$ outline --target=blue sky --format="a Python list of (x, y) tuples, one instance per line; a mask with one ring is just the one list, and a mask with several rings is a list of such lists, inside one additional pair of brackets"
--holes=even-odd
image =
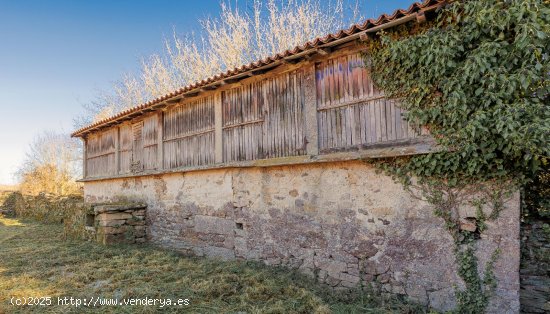
[[(218, 17), (220, 0), (189, 1), (177, 0), (105, 0), (55, 1), (0, 0), (0, 184), (14, 183), (13, 174), (24, 156), (28, 144), (36, 134), (43, 130), (72, 131), (74, 117), (82, 111), (82, 104), (91, 101), (98, 89), (106, 89), (124, 73), (137, 71), (140, 57), (162, 52), (162, 38), (171, 36), (174, 29), (178, 32), (200, 31), (198, 20), (209, 16)], [(414, 1), (408, 0), (362, 0), (361, 5), (365, 17), (374, 17), (384, 13), (391, 13), (394, 9), (407, 7)], [(240, 0), (237, 5), (245, 6), (253, 0)]]

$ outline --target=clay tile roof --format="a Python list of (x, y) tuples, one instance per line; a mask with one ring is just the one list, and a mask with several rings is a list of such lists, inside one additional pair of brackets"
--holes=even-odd
[(369, 30), (402, 18), (413, 15), (429, 8), (433, 8), (444, 4), (447, 0), (426, 0), (420, 3), (416, 2), (410, 5), (408, 9), (399, 9), (394, 11), (392, 15), (383, 14), (376, 19), (368, 19), (362, 23), (353, 25), (346, 29), (321, 37), (316, 38), (303, 44), (282, 52), (239, 67), (234, 68), (202, 80), (190, 84), (170, 93), (129, 109), (120, 112), (108, 118), (99, 121), (75, 131), (71, 136), (76, 137), (81, 136), (88, 131), (115, 123), (128, 115), (135, 114), (159, 104), (167, 100), (197, 89), (252, 70), (267, 66), (281, 60), (312, 50), (317, 49), (334, 42), (344, 40), (349, 37), (358, 33)]

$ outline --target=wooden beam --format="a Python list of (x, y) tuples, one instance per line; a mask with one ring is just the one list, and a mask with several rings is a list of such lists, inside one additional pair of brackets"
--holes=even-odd
[(164, 123), (163, 125), (164, 118), (164, 111), (160, 111), (156, 114), (158, 115), (157, 128), (157, 169), (159, 170), (163, 170), (164, 168)]
[(223, 123), (222, 96), (222, 92), (217, 92), (214, 97), (215, 131), (215, 163), (223, 163)]
[(188, 97), (195, 97), (199, 95), (201, 91), (201, 89), (197, 89), (199, 90), (196, 90), (192, 92), (186, 93), (185, 96)]
[(332, 151), (328, 150), (323, 154), (312, 156), (307, 155), (287, 157), (272, 158), (256, 160), (220, 163), (213, 165), (187, 166), (160, 171), (150, 170), (138, 173), (123, 174), (116, 176), (112, 176), (96, 177), (87, 179), (79, 180), (79, 182), (86, 182), (106, 180), (110, 180), (116, 178), (139, 177), (171, 173), (179, 173), (201, 171), (215, 169), (223, 169), (257, 167), (269, 167), (289, 165), (295, 165), (356, 160), (365, 160), (377, 158), (382, 158), (423, 154), (439, 151), (443, 149), (435, 144), (434, 140), (428, 137), (420, 137), (414, 139), (398, 141), (390, 144), (386, 143), (385, 147), (380, 146), (364, 147), (355, 148), (354, 150), (338, 151)]
[(310, 64), (305, 69), (303, 80), (303, 84), (305, 100), (304, 108), (305, 138), (303, 139), (307, 154), (313, 156), (319, 154), (319, 137), (317, 105), (316, 80), (315, 71), (315, 64)]
[(166, 104), (171, 105), (179, 103), (183, 98), (184, 97), (180, 97), (176, 99), (170, 99), (166, 100)]
[(216, 85), (208, 85), (204, 87), (203, 86), (202, 90), (207, 91), (209, 91), (217, 89), (220, 86)]
[(116, 128), (115, 126), (115, 173), (118, 174), (120, 173), (120, 128), (118, 125)]
[(307, 58), (308, 56), (307, 54), (306, 56), (300, 57), (286, 58), (281, 60), (282, 63), (285, 64), (295, 64), (299, 63), (302, 59), (303, 58)]
[(235, 83), (241, 80), (243, 78), (229, 78), (224, 80), (223, 79), (224, 84), (230, 84)]
[(424, 11), (421, 11), (416, 14), (417, 22), (417, 23), (422, 24), (426, 22), (426, 16)]
[(331, 49), (327, 47), (325, 48), (319, 48), (315, 49), (316, 52), (321, 55), (324, 56), (328, 55), (331, 51)]
[(82, 170), (83, 174), (83, 178), (87, 178), (87, 166), (88, 162), (87, 157), (87, 137), (84, 137), (82, 138), (83, 142), (83, 168)]

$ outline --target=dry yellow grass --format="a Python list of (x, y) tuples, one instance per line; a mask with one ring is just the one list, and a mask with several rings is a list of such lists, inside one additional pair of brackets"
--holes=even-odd
[[(90, 242), (62, 240), (62, 225), (43, 224), (0, 217), (0, 313), (79, 313), (83, 312), (124, 313), (182, 312), (191, 313), (366, 313), (416, 313), (419, 308), (394, 300), (385, 300), (363, 293), (354, 298), (335, 295), (302, 276), (291, 271), (264, 266), (256, 263), (238, 262), (225, 262), (206, 259), (182, 257), (172, 252), (148, 246), (103, 246)], [(58, 305), (57, 297), (89, 298), (93, 297), (112, 298), (154, 298), (189, 299), (189, 305), (182, 307), (128, 306), (79, 307)], [(52, 296), (53, 306), (13, 306), (9, 303), (12, 297), (43, 297)]]
[(16, 185), (6, 185), (0, 184), (0, 192), (6, 191), (4, 192), (11, 192), (16, 191), (20, 188)]

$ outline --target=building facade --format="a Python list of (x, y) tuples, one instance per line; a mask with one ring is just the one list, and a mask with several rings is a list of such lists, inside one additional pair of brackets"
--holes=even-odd
[[(413, 127), (404, 119), (398, 101), (387, 98), (373, 83), (365, 62), (363, 41), (376, 31), (403, 23), (424, 22), (445, 1), (427, 1), (379, 18), (324, 37), (282, 53), (187, 86), (170, 94), (79, 130), (72, 135), (84, 140), (84, 191), (87, 202), (129, 200), (147, 203), (148, 240), (153, 243), (193, 255), (233, 259), (259, 260), (271, 265), (282, 265), (298, 269), (335, 288), (349, 288), (371, 282), (384, 291), (407, 296), (441, 310), (451, 309), (454, 304), (454, 288), (463, 284), (456, 273), (452, 240), (441, 219), (434, 217), (429, 205), (412, 197), (388, 176), (377, 173), (369, 163), (369, 159), (427, 153), (436, 149), (427, 131)], [(491, 223), (487, 237), (480, 240), (479, 260), (487, 261), (496, 247), (505, 252), (494, 267), (499, 286), (490, 311), (515, 313), (519, 310), (519, 193), (507, 200), (501, 216)], [(475, 216), (474, 208), (461, 212), (464, 217)]]

